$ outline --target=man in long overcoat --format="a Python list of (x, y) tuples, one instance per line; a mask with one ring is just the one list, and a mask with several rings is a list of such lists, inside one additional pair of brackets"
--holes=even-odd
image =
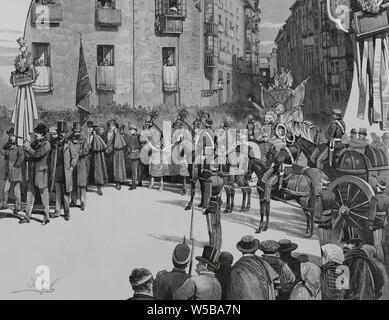
[(67, 131), (66, 124), (65, 122), (59, 122), (58, 125), (59, 140), (53, 148), (51, 163), (52, 172), (51, 173), (51, 190), (56, 192), (56, 205), (54, 219), (60, 216), (62, 204), (62, 199), (64, 203), (65, 220), (70, 221), (70, 197), (73, 190), (73, 170), (77, 165), (78, 159), (78, 155), (74, 147), (73, 143), (64, 138)]
[(76, 206), (78, 198), (80, 198), (81, 204), (81, 211), (84, 211), (86, 206), (86, 199), (87, 177), (87, 158), (89, 155), (90, 149), (89, 145), (87, 141), (81, 134), (81, 125), (78, 121), (73, 124), (73, 131), (72, 142), (76, 151), (78, 155), (78, 160), (77, 165), (74, 169), (73, 174), (73, 188), (71, 206)]
[(96, 130), (97, 128), (92, 121), (88, 121), (87, 125), (88, 127), (88, 131), (87, 140), (90, 152), (89, 153), (89, 157), (86, 158), (87, 173), (89, 178), (88, 185), (96, 185), (99, 196), (103, 196), (102, 186), (108, 182), (108, 176), (106, 164), (105, 159), (105, 151), (107, 147), (101, 136), (97, 134)]
[(28, 175), (27, 200), (26, 216), (20, 221), (20, 224), (30, 223), (35, 201), (35, 192), (36, 188), (39, 190), (44, 209), (45, 218), (41, 225), (47, 225), (50, 221), (49, 212), (49, 208), (48, 171), (48, 158), (51, 148), (50, 143), (47, 139), (46, 136), (48, 132), (48, 128), (43, 124), (40, 124), (34, 129), (35, 141), (30, 145), (29, 141), (25, 141), (24, 148), (29, 161), (28, 170), (29, 168)]
[(16, 141), (16, 137), (14, 133), (14, 128), (11, 128), (7, 133), (9, 137), (9, 140), (6, 145), (2, 148), (1, 153), (4, 158), (5, 162), (5, 177), (4, 175), (5, 182), (3, 192), (3, 202), (1, 206), (2, 209), (8, 209), (8, 198), (9, 192), (12, 186), (14, 189), (15, 201), (14, 214), (17, 214), (21, 209), (21, 193), (20, 188), (23, 181), (22, 166), (24, 162), (25, 156), (24, 151), (22, 147), (17, 146)]

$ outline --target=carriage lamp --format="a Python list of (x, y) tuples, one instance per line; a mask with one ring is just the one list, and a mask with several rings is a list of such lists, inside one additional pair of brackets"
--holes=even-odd
[(205, 90), (201, 90), (202, 96), (203, 97), (210, 97), (214, 95), (216, 93), (224, 90), (225, 84), (223, 80), (221, 79), (220, 79), (217, 84), (217, 88), (215, 89)]

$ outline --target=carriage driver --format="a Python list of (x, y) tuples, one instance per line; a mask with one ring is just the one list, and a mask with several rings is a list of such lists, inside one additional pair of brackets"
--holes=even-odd
[[(272, 189), (278, 184), (279, 186), (279, 190), (281, 189), (285, 180), (294, 173), (293, 165), (294, 165), (299, 157), (299, 149), (294, 145), (295, 139), (294, 135), (289, 131), (286, 136), (286, 146), (281, 149), (275, 160), (274, 166), (265, 173), (262, 179), (263, 184), (264, 182), (265, 188), (264, 192), (265, 194), (265, 202), (262, 207), (264, 208), (265, 212), (264, 213), (267, 220), (269, 219), (270, 209), (270, 205)], [(262, 231), (266, 231), (264, 228)]]
[[(346, 125), (342, 117), (342, 111), (339, 109), (333, 109), (332, 116), (333, 114), (333, 120), (330, 125), (325, 135), (325, 136), (328, 141), (327, 147), (321, 152), (317, 159), (318, 168), (328, 160), (331, 167), (333, 167), (334, 154), (337, 157), (339, 153), (343, 148), (342, 139), (346, 132)], [(317, 149), (313, 154), (318, 154)]]

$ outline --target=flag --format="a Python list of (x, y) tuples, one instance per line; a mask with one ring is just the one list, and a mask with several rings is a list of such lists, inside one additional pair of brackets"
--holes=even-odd
[(82, 40), (80, 40), (80, 48), (79, 65), (78, 76), (76, 94), (76, 106), (78, 106), (87, 98), (91, 95), (92, 91), (92, 89), (90, 81), (88, 74), (87, 67), (85, 62), (84, 53), (82, 42)]
[(92, 88), (89, 77), (84, 55), (83, 45), (82, 44), (82, 40), (80, 40), (80, 47), (79, 66), (77, 83), (76, 94), (76, 105), (79, 111), (81, 125), (83, 125), (87, 120), (91, 113), (87, 109), (89, 106), (89, 102), (88, 98), (92, 92)]

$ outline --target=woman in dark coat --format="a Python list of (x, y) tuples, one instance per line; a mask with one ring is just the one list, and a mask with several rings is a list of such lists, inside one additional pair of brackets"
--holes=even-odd
[(121, 191), (121, 184), (126, 181), (126, 175), (125, 156), (126, 144), (124, 138), (119, 133), (119, 124), (114, 120), (110, 120), (107, 124), (107, 131), (106, 135), (105, 140), (107, 146), (106, 153), (106, 161), (108, 170), (108, 174), (109, 182), (112, 182), (116, 184), (116, 189)]

